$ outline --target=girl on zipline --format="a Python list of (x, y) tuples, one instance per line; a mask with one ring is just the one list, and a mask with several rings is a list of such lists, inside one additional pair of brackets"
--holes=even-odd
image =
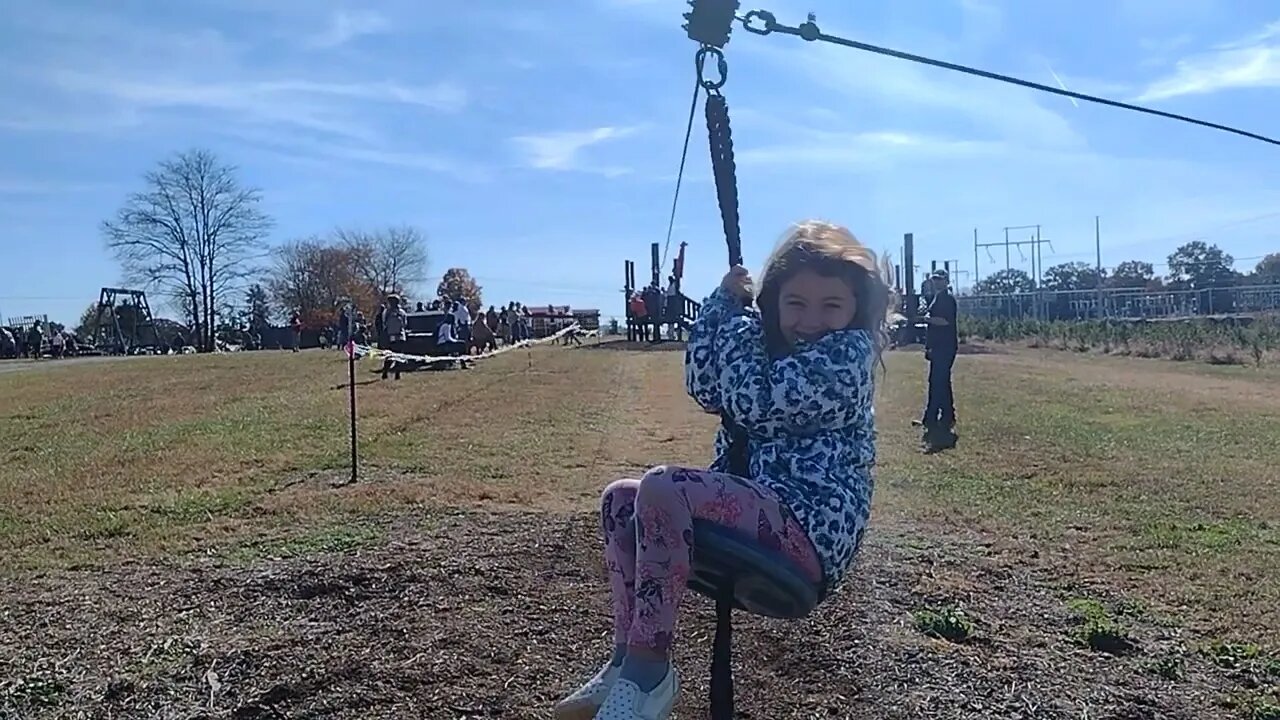
[(843, 227), (811, 220), (793, 227), (766, 264), (755, 311), (748, 307), (753, 296), (751, 279), (744, 267), (733, 267), (706, 301), (689, 335), (685, 363), (686, 389), (705, 411), (726, 414), (747, 433), (749, 478), (729, 474), (729, 434), (722, 428), (716, 439), (716, 458), (708, 470), (658, 465), (639, 479), (618, 480), (605, 489), (600, 506), (606, 564), (611, 585), (615, 645), (612, 657), (598, 673), (556, 706), (557, 717), (590, 720), (660, 720), (668, 718), (680, 685), (670, 660), (678, 607), (689, 577), (694, 519), (727, 525), (786, 557), (810, 579), (833, 591), (841, 582), (863, 538), (869, 515), (875, 462), (874, 372), (887, 339), (885, 322), (890, 296), (874, 254)]

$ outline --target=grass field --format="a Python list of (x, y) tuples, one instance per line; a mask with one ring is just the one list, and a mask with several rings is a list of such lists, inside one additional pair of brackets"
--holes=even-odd
[[(609, 621), (593, 509), (604, 483), (660, 463), (705, 464), (716, 423), (682, 394), (681, 353), (606, 346), (503, 354), (467, 371), (408, 375), (399, 382), (378, 382), (363, 363), (358, 380), (362, 479), (347, 485), (346, 365), (337, 353), (251, 353), (41, 366), (0, 375), (0, 718), (146, 717), (167, 718), (545, 718), (549, 704), (598, 665), (607, 648)], [(891, 352), (878, 404), (881, 462), (871, 535), (849, 584), (810, 618), (796, 623), (740, 617), (736, 641), (739, 711), (749, 718), (1280, 718), (1280, 371), (1002, 348), (960, 356), (956, 369), (962, 444), (943, 455), (920, 456), (910, 420), (920, 411), (923, 367), (919, 352)], [(705, 717), (711, 606), (691, 596), (682, 619), (678, 657), (686, 687), (678, 717)]]

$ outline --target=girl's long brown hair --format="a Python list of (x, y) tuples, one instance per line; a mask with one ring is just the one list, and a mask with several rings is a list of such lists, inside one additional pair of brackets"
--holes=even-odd
[(778, 357), (792, 350), (781, 332), (779, 321), (779, 297), (782, 284), (803, 270), (811, 270), (825, 277), (837, 277), (845, 281), (853, 292), (856, 302), (855, 316), (849, 327), (866, 330), (872, 334), (878, 362), (888, 341), (887, 318), (892, 298), (886, 279), (891, 273), (887, 266), (878, 265), (875, 253), (865, 246), (845, 227), (817, 220), (809, 220), (794, 225), (784, 236), (769, 258), (763, 271), (757, 301), (761, 314), (766, 346), (771, 356)]

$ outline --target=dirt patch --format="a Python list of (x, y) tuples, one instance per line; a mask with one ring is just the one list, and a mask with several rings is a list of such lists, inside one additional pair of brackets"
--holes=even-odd
[[(595, 668), (609, 647), (607, 596), (599, 561), (596, 523), (590, 515), (435, 513), (429, 531), (402, 529), (383, 547), (352, 554), (264, 562), (245, 568), (204, 561), (167, 565), (127, 565), (91, 572), (55, 572), (0, 591), (7, 626), (15, 630), (0, 639), (0, 715), (29, 718), (114, 717), (534, 718)], [(739, 711), (750, 718), (1077, 718), (1086, 706), (1092, 718), (1233, 718), (1205, 700), (1234, 690), (1241, 681), (1190, 654), (1177, 682), (1151, 672), (1151, 661), (1179, 651), (1178, 631), (1138, 617), (1129, 622), (1137, 653), (1121, 657), (1091, 652), (1074, 640), (1074, 625), (1053, 572), (1027, 558), (1024, 548), (960, 536), (924, 542), (883, 525), (874, 535), (847, 587), (808, 620), (781, 623), (740, 615), (735, 633)], [(685, 605), (677, 661), (686, 681), (677, 717), (705, 717), (712, 606), (696, 596)], [(955, 604), (975, 619), (975, 638), (960, 644), (928, 638), (915, 629), (912, 615), (923, 608)]]
[(578, 349), (585, 350), (591, 350), (641, 352), (684, 352), (687, 344), (682, 341), (666, 341), (655, 343), (640, 341), (630, 341), (623, 339), (619, 340), (615, 339), (595, 344), (585, 344)]

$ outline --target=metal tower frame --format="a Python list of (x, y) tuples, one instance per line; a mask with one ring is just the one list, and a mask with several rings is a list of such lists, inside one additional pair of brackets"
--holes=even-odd
[[(117, 354), (128, 354), (133, 347), (159, 347), (160, 343), (157, 329), (144, 291), (132, 289), (104, 287), (101, 291), (96, 314), (94, 342), (99, 349), (108, 349)], [(121, 326), (119, 316), (114, 310), (119, 304), (117, 300), (122, 297), (136, 308), (131, 335), (126, 335)], [(104, 315), (111, 310), (111, 320), (109, 324), (103, 322)], [(136, 343), (131, 343), (129, 337), (136, 339)]]

